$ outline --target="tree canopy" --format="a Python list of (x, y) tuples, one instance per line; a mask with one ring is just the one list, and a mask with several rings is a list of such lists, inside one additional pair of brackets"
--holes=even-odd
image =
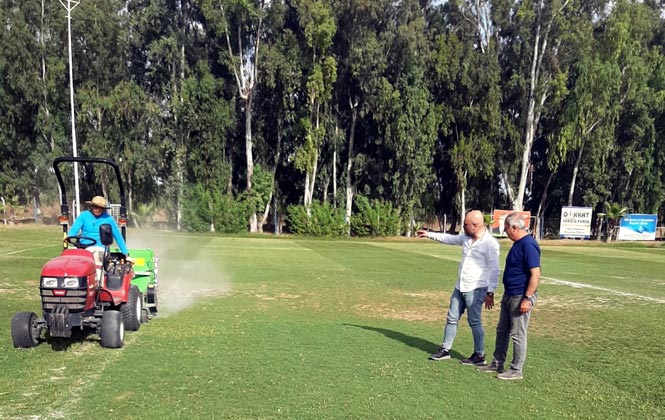
[[(339, 213), (349, 232), (353, 213), (361, 208), (388, 208), (399, 217), (402, 234), (414, 229), (413, 221), (445, 216), (458, 221), (468, 208), (529, 210), (557, 228), (561, 206), (587, 206), (602, 214), (606, 203), (618, 203), (634, 212), (665, 214), (665, 6), (662, 1), (610, 0), (454, 0), (442, 1), (332, 0), (101, 0), (81, 2), (72, 12), (72, 44), (78, 154), (111, 158), (119, 162), (128, 192), (129, 211), (139, 215), (152, 208), (164, 209), (174, 226), (202, 230), (261, 229), (280, 220), (290, 206), (301, 205), (309, 216), (312, 203), (329, 204), (320, 208)], [(17, 204), (38, 206), (59, 200), (49, 165), (54, 157), (71, 154), (66, 12), (59, 2), (0, 0), (0, 17), (5, 24), (0, 36), (0, 197)]]

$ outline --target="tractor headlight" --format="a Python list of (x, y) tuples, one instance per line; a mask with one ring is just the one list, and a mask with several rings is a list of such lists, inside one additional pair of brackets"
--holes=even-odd
[(63, 286), (66, 288), (78, 288), (79, 286), (79, 279), (76, 277), (66, 277), (68, 278), (64, 278), (64, 281)]
[(58, 285), (58, 279), (55, 277), (43, 277), (42, 280), (42, 287), (49, 288), (56, 288)]

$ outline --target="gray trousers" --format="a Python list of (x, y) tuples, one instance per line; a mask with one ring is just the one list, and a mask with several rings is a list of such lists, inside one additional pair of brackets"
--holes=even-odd
[[(500, 317), (496, 329), (496, 338), (495, 349), (493, 357), (499, 366), (503, 366), (505, 362), (509, 345), (509, 339), (512, 339), (513, 345), (513, 356), (510, 368), (517, 371), (521, 371), (526, 358), (527, 346), (527, 332), (531, 311), (523, 314), (519, 310), (523, 295), (517, 295), (511, 296), (503, 295), (501, 302)], [(534, 293), (533, 300), (534, 307), (537, 297)]]

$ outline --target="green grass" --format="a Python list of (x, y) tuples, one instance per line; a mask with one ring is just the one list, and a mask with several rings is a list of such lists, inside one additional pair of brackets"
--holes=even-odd
[[(110, 418), (329, 419), (524, 418), (661, 418), (665, 417), (662, 354), (665, 341), (665, 277), (660, 273), (665, 261), (665, 248), (622, 244), (557, 246), (543, 245), (543, 281), (530, 329), (524, 381), (506, 383), (454, 361), (430, 362), (426, 357), (439, 345), (449, 296), (454, 286), (461, 249), (423, 240), (375, 241), (253, 237), (226, 237), (129, 231), (129, 246), (153, 246), (160, 257), (160, 316), (127, 336), (122, 350), (102, 349), (95, 334), (65, 342), (45, 343), (29, 351), (12, 348), (9, 324), (14, 311), (31, 310), (40, 314), (37, 284), (41, 264), (59, 252), (60, 231), (56, 228), (0, 228), (0, 382), (0, 418)], [(458, 359), (472, 353), (472, 337), (464, 318), (451, 354)], [(498, 309), (483, 312), (487, 353), (492, 353)], [(575, 288), (556, 281), (583, 283), (596, 288)], [(502, 261), (510, 245), (502, 243)]]

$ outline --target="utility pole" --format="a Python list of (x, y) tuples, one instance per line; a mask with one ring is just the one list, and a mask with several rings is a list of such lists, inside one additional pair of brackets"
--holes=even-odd
[[(71, 36), (71, 13), (74, 8), (79, 5), (80, 1), (74, 0), (59, 0), (60, 4), (67, 10), (68, 34), (68, 49), (69, 69), (70, 91), (71, 130), (73, 153), (73, 157), (78, 157), (77, 152), (76, 130), (74, 98), (73, 75), (72, 45)], [(80, 213), (79, 175), (78, 172), (78, 162), (74, 162), (75, 199), (74, 218), (76, 218)]]

